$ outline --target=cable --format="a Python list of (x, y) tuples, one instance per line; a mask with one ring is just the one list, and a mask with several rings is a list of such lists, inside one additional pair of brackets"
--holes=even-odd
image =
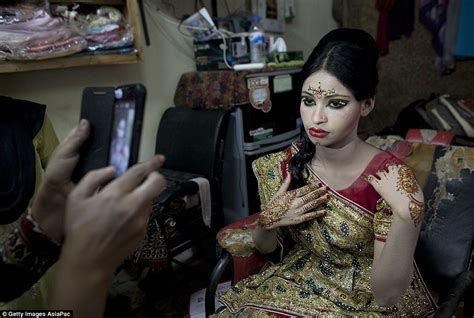
[[(227, 61), (226, 50), (227, 52), (227, 45), (224, 33), (218, 29), (217, 30), (217, 31), (223, 40), (223, 59), (225, 64), (227, 68), (232, 70), (233, 68)], [(230, 43), (232, 43), (232, 39), (230, 39)]]
[[(231, 37), (235, 35), (237, 35), (236, 34), (230, 31), (222, 29), (218, 29), (216, 28), (215, 30), (219, 35), (223, 42), (223, 60), (227, 68), (232, 70), (234, 68), (228, 63), (226, 53), (227, 55), (227, 47), (226, 36)], [(158, 11), (164, 20), (168, 22), (177, 26), (178, 32), (186, 36), (191, 36), (193, 35), (188, 35), (182, 32), (181, 28), (183, 21), (177, 22), (169, 18), (169, 16), (161, 11)], [(210, 31), (212, 28), (195, 27), (191, 26), (186, 26), (187, 29)], [(149, 5), (147, 0), (146, 3)], [(232, 41), (229, 42), (232, 43)]]

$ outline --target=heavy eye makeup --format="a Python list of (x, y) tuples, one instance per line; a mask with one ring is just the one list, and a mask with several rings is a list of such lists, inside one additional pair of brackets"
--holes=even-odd
[[(349, 102), (348, 100), (342, 99), (331, 99), (327, 102), (326, 106), (333, 109), (339, 109), (345, 107)], [(314, 106), (317, 104), (316, 103), (313, 98), (309, 97), (310, 96), (303, 95), (301, 98), (302, 103), (306, 106)]]
[(316, 104), (313, 98), (312, 98), (308, 96), (303, 95), (301, 98), (302, 103), (306, 106), (312, 106), (316, 105)]
[(332, 99), (328, 101), (327, 106), (334, 109), (339, 109), (345, 107), (349, 102), (348, 100), (340, 99)]

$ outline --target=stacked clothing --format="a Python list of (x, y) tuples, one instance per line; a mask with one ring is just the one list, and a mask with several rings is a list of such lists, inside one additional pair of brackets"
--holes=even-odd
[(133, 35), (121, 12), (115, 8), (103, 6), (98, 9), (94, 14), (89, 14), (85, 15), (79, 14), (76, 19), (80, 28), (82, 34), (87, 41), (87, 49), (93, 51), (100, 49), (107, 49), (131, 46), (133, 45)]
[(0, 7), (0, 59), (17, 60), (34, 60), (65, 56), (74, 54), (83, 50), (87, 44), (85, 40), (76, 29), (66, 24), (62, 18), (53, 17), (47, 12), (46, 8), (30, 5), (17, 5), (10, 7)]
[(116, 8), (105, 6), (77, 5), (54, 5), (50, 12), (47, 0), (43, 4), (33, 3), (26, 1), (8, 6), (0, 5), (0, 59), (15, 60), (31, 60), (44, 59), (71, 55), (85, 50), (93, 52), (121, 48), (120, 52), (127, 53), (133, 49), (133, 35), (129, 25), (120, 11)]

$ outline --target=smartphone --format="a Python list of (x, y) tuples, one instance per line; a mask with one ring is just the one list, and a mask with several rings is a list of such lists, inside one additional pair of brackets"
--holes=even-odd
[(137, 162), (140, 142), (146, 93), (145, 87), (140, 84), (133, 84), (116, 87), (89, 87), (84, 89), (82, 98), (81, 117), (89, 121), (91, 130), (89, 138), (80, 150), (80, 160), (73, 174), (72, 180), (77, 182), (89, 171), (111, 165), (115, 167), (117, 177), (122, 175), (128, 168)]

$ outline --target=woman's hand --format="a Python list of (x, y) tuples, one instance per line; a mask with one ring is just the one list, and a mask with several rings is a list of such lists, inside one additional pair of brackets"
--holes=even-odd
[(105, 168), (88, 173), (78, 184), (69, 196), (65, 221), (65, 240), (61, 257), (74, 265), (80, 264), (83, 269), (88, 268), (92, 271), (98, 271), (112, 274), (126, 256), (130, 254), (145, 236), (153, 199), (159, 195), (166, 183), (164, 177), (156, 172), (164, 160), (163, 156), (157, 156), (145, 163), (136, 165), (131, 168), (122, 176), (105, 185), (101, 191), (97, 192), (98, 188), (110, 181), (114, 176), (114, 167)]
[(311, 184), (291, 191), (287, 191), (291, 181), (289, 175), (275, 195), (260, 213), (258, 224), (263, 228), (267, 229), (271, 229), (283, 226), (295, 225), (324, 215), (326, 210), (310, 211), (322, 205), (328, 200), (328, 196), (324, 195), (327, 191), (327, 187), (324, 187), (320, 184)]
[(420, 224), (423, 218), (424, 208), (424, 200), (423, 193), (415, 178), (414, 174), (410, 168), (405, 165), (397, 164), (390, 164), (383, 170), (376, 173), (375, 176), (371, 175), (364, 177), (374, 188), (400, 218), (406, 220), (412, 220), (416, 228)]
[(38, 223), (47, 236), (58, 243), (62, 241), (64, 234), (64, 215), (66, 208), (66, 201), (70, 192), (74, 187), (71, 177), (74, 169), (79, 159), (79, 149), (89, 135), (90, 130), (89, 123), (83, 119), (56, 148), (48, 162), (44, 177), (32, 206), (31, 212), (33, 217)]

